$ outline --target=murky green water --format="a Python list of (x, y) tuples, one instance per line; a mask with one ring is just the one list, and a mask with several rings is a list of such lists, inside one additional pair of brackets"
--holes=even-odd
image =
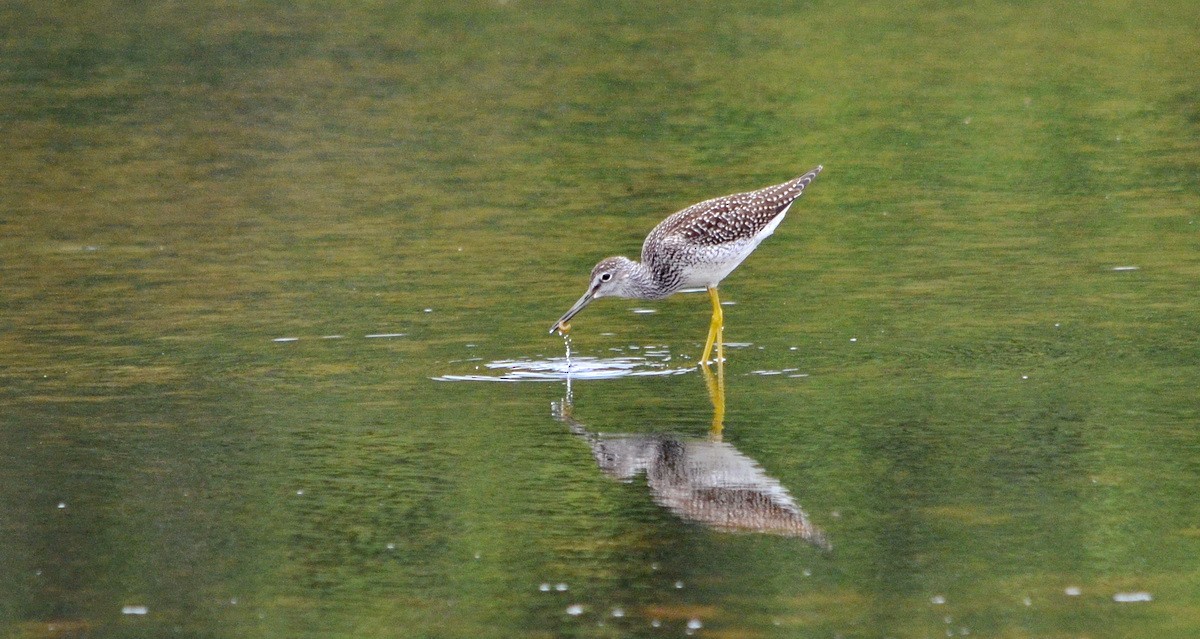
[[(1200, 631), (1200, 138), (1200, 12), (1194, 2), (830, 3), (530, 3), (8, 3), (0, 7), (0, 255), (0, 635), (20, 637), (915, 637), (1195, 637)], [(655, 303), (602, 300), (575, 320), (569, 398), (562, 341), (544, 331), (582, 291), (588, 269), (600, 256), (637, 253), (643, 235), (666, 214), (701, 199), (782, 181), (821, 162), (826, 168), (775, 234), (724, 285), (728, 346), (722, 421), (696, 362), (708, 322), (708, 300), (690, 294)]]

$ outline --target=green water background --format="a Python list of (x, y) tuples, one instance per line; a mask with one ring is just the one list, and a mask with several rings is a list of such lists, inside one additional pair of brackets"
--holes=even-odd
[[(0, 447), (0, 630), (11, 637), (623, 637), (696, 635), (726, 637), (1195, 637), (1200, 630), (1200, 300), (1200, 4), (1179, 2), (538, 3), (510, 2), (5, 2), (0, 10)], [(589, 266), (608, 253), (636, 254), (645, 233), (666, 214), (704, 198), (783, 181), (821, 162), (827, 168), (774, 235), (723, 286), (729, 348), (725, 439), (784, 485), (834, 544), (832, 553), (787, 537), (716, 532), (678, 518), (652, 501), (642, 481), (613, 482), (550, 410), (564, 384), (452, 383), (431, 378), (488, 373), (487, 363), (561, 358), (564, 344), (544, 331), (582, 291)], [(713, 414), (699, 374), (575, 382), (575, 417), (597, 432), (705, 434)], [(677, 365), (694, 363), (707, 327), (707, 302), (695, 295), (654, 303), (603, 300), (574, 321), (578, 357), (636, 356), (648, 346), (670, 350)], [(1147, 593), (1152, 601), (1117, 603), (1118, 593)]]

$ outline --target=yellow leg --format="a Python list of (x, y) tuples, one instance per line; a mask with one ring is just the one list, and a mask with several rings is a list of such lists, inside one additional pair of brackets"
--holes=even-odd
[(723, 361), (723, 313), (720, 302), (718, 292), (716, 287), (709, 287), (708, 290), (712, 304), (713, 311), (708, 334), (701, 362), (705, 364), (710, 363), (710, 357), (714, 343), (717, 345), (717, 362)]
[(710, 434), (710, 440), (720, 441), (722, 437), (725, 408), (725, 395), (723, 373), (723, 359), (717, 358), (717, 372), (715, 379), (707, 363), (702, 363), (701, 370), (704, 375), (707, 389), (714, 410)]
[(721, 324), (718, 330), (716, 342), (716, 349), (717, 353), (716, 357), (719, 371), (723, 373), (723, 363), (725, 360), (723, 348), (724, 341), (723, 336), (723, 313), (722, 315)]

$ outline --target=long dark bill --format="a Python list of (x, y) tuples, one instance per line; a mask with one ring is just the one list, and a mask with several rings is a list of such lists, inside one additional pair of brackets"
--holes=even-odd
[(595, 290), (588, 290), (550, 329), (549, 334), (559, 330), (577, 314), (585, 308), (594, 298)]

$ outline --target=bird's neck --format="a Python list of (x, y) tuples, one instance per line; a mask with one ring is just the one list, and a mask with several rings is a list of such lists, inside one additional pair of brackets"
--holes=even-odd
[(631, 261), (631, 265), (627, 275), (627, 285), (632, 297), (643, 299), (663, 299), (676, 291), (675, 283), (668, 278), (662, 277), (643, 262)]

